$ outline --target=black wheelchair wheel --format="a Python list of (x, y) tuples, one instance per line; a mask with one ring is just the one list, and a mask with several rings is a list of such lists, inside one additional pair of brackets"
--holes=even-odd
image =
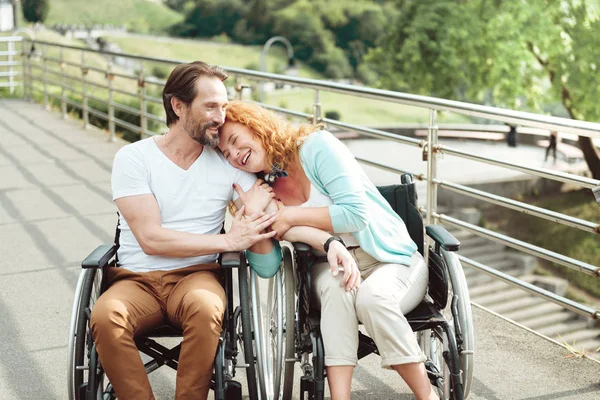
[(248, 285), (248, 268), (243, 264), (238, 270), (238, 279), (241, 315), (241, 322), (242, 328), (241, 337), (246, 366), (246, 375), (250, 400), (258, 399), (257, 383), (253, 345), (253, 339), (250, 303), (250, 297)]
[(97, 355), (91, 334), (90, 321), (91, 312), (101, 292), (103, 273), (101, 269), (91, 268), (83, 271), (84, 276), (83, 281), (77, 314), (77, 321), (75, 333), (73, 378), (75, 393), (75, 400), (81, 400), (100, 399), (104, 400), (115, 399), (114, 393), (106, 380)]

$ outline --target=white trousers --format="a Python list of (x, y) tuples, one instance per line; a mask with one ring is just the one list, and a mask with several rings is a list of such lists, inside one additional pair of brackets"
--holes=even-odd
[(418, 251), (412, 256), (410, 266), (381, 263), (358, 247), (350, 251), (356, 259), (363, 281), (358, 289), (349, 292), (341, 285), (343, 273), (333, 276), (328, 263), (315, 264), (311, 268), (311, 276), (314, 300), (321, 310), (321, 331), (324, 345), (326, 366), (344, 366), (357, 364), (358, 336), (358, 325), (362, 322), (368, 334), (375, 342), (381, 355), (383, 368), (388, 368), (393, 365), (421, 362), (426, 360), (413, 332), (404, 315), (414, 309), (424, 298), (428, 284), (428, 269), (423, 258)]

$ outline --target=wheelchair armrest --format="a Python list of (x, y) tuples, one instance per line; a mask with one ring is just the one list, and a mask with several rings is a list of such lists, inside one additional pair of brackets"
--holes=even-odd
[(293, 242), (292, 244), (296, 253), (300, 255), (308, 255), (312, 253), (312, 247), (305, 243), (299, 242)]
[(242, 252), (225, 252), (227, 253), (222, 253), (221, 258), (221, 267), (224, 268), (238, 268), (241, 266), (242, 262)]
[(447, 251), (459, 251), (460, 242), (441, 225), (430, 225), (426, 227), (426, 232), (429, 237), (442, 248)]
[(97, 247), (94, 251), (83, 260), (82, 264), (82, 268), (103, 268), (107, 266), (111, 258), (116, 254), (117, 250), (116, 246), (113, 244), (109, 245), (101, 245)]

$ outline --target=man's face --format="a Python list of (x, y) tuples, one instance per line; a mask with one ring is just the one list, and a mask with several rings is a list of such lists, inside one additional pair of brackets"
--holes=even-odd
[(219, 128), (223, 125), (225, 118), (225, 110), (228, 103), (227, 92), (225, 86), (222, 81), (214, 77), (199, 77), (196, 82), (196, 96), (189, 107), (184, 107), (185, 112), (181, 119), (182, 120), (184, 129), (192, 139), (203, 145), (215, 147), (219, 144)]

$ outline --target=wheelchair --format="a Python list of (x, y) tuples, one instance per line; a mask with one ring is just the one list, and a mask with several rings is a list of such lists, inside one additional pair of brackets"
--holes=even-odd
[[(106, 268), (115, 268), (116, 245), (100, 245), (82, 263), (82, 268), (76, 288), (70, 324), (68, 344), (68, 390), (69, 400), (107, 400), (116, 398), (115, 392), (104, 373), (91, 335), (90, 322), (91, 312), (97, 299), (107, 289)], [(249, 310), (248, 269), (243, 253), (224, 253), (219, 260), (221, 267), (221, 281), (225, 289), (227, 301), (222, 330), (215, 356), (214, 368), (211, 386), (216, 400), (242, 399), (242, 388), (240, 382), (233, 380), (237, 368), (245, 368), (249, 395), (250, 399), (258, 399), (250, 309)], [(136, 337), (135, 341), (139, 351), (151, 359), (144, 364), (148, 374), (164, 365), (177, 369), (181, 343), (171, 349), (155, 341), (159, 338), (181, 337), (181, 332), (170, 326), (166, 325), (157, 328), (141, 337)], [(240, 304), (234, 308), (233, 289), (233, 269), (237, 269)], [(244, 354), (244, 364), (238, 364), (239, 347)]]
[[(410, 175), (403, 174), (400, 185), (378, 187), (379, 191), (403, 220), (420, 253), (424, 255), (425, 231), (433, 243), (426, 256), (429, 272), (428, 293), (420, 304), (406, 316), (427, 358), (425, 365), (430, 381), (441, 399), (463, 400), (467, 398), (470, 392), (473, 370), (474, 338), (470, 300), (464, 272), (458, 258), (454, 252), (458, 250), (460, 243), (440, 225), (431, 225), (423, 229), (423, 219), (418, 209), (415, 185)], [(293, 243), (292, 246), (282, 246), (283, 256), (282, 266), (277, 274), (269, 283), (266, 312), (253, 308), (257, 337), (257, 362), (263, 399), (292, 398), (295, 364), (300, 363), (300, 399), (320, 400), (324, 399), (326, 374), (324, 363), (324, 350), (320, 330), (320, 313), (311, 306), (310, 296), (311, 290), (310, 267), (315, 260), (311, 248), (304, 243)], [(371, 338), (359, 331), (358, 360), (372, 353), (379, 354), (377, 347)]]

